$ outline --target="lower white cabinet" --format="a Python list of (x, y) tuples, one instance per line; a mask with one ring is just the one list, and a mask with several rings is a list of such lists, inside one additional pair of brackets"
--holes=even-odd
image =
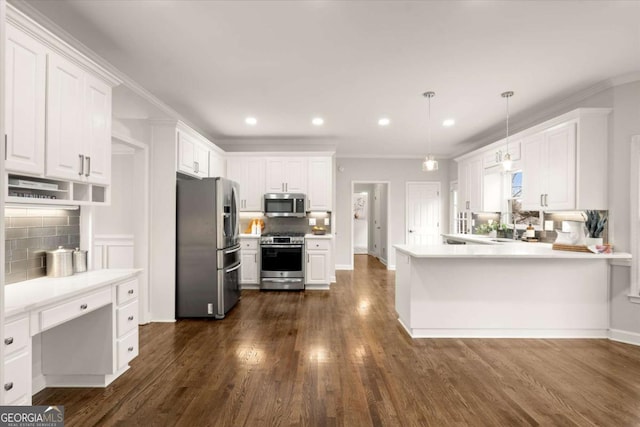
[(28, 317), (23, 315), (22, 317), (16, 317), (7, 319), (4, 329), (4, 382), (3, 387), (5, 391), (4, 398), (4, 404), (11, 405), (26, 404), (31, 402), (31, 341), (29, 333), (29, 321)]
[(259, 249), (260, 247), (258, 238), (250, 237), (240, 239), (241, 255), (240, 284), (243, 285), (258, 285), (260, 281), (260, 254)]
[[(4, 397), (1, 405), (31, 405), (31, 396), (45, 387), (105, 387), (128, 369), (128, 364), (139, 353), (138, 330), (138, 281), (134, 278), (113, 281), (117, 273), (105, 273), (101, 271), (84, 273), (85, 283), (93, 283), (93, 287), (83, 294), (77, 295), (77, 284), (83, 280), (74, 277), (53, 279), (49, 278), (34, 279), (31, 284), (35, 294), (49, 294), (53, 302), (48, 303), (48, 297), (24, 307), (22, 311), (6, 319), (4, 329)], [(20, 304), (14, 304), (16, 293), (11, 289), (8, 293), (7, 304), (15, 309)], [(68, 287), (74, 290), (73, 296), (65, 299), (64, 292)], [(24, 286), (20, 283), (8, 286)]]
[(331, 262), (332, 256), (331, 245), (331, 239), (325, 238), (319, 238), (307, 237), (305, 240), (305, 255), (306, 259), (305, 270), (305, 285), (328, 285), (331, 281)]

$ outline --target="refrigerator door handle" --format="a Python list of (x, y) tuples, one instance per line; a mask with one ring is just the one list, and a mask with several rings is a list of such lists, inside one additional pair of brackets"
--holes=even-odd
[(237, 265), (229, 269), (227, 269), (225, 270), (225, 274), (232, 272), (239, 269), (241, 267), (241, 263), (238, 263)]
[(226, 250), (222, 253), (226, 254), (224, 255), (234, 253), (239, 251), (240, 249), (239, 245), (238, 247), (235, 248), (230, 250)]

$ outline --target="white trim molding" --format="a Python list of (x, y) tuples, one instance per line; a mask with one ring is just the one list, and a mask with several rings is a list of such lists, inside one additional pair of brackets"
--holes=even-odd
[(640, 260), (638, 259), (640, 255), (640, 153), (640, 135), (636, 135), (631, 137), (630, 158), (630, 206), (631, 252), (632, 256), (631, 265), (631, 279), (629, 295), (629, 300), (634, 303), (640, 303), (640, 285), (639, 281), (640, 273)]
[(336, 264), (335, 269), (338, 270), (351, 271), (354, 269), (353, 264)]
[(640, 346), (640, 333), (626, 331), (615, 329), (609, 329), (609, 340)]

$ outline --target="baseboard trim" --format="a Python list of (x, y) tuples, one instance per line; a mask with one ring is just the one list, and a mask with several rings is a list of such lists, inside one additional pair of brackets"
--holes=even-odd
[(426, 338), (486, 338), (507, 339), (511, 338), (532, 339), (605, 339), (609, 338), (609, 331), (605, 329), (582, 330), (580, 329), (442, 329), (420, 328), (409, 328), (399, 319), (397, 319), (410, 336), (415, 339)]
[(640, 346), (640, 333), (631, 332), (622, 330), (614, 329), (609, 329), (609, 339), (614, 341)]
[(176, 321), (176, 319), (153, 319), (152, 318), (151, 323), (175, 323)]
[(388, 265), (387, 268), (389, 270), (395, 271), (396, 269), (396, 265)]
[(352, 270), (354, 269), (352, 264), (336, 264), (335, 269), (338, 270)]
[(242, 284), (241, 286), (241, 290), (260, 290), (260, 285), (254, 284)]
[(330, 285), (328, 284), (321, 284), (319, 285), (305, 285), (305, 291), (317, 291), (330, 290)]

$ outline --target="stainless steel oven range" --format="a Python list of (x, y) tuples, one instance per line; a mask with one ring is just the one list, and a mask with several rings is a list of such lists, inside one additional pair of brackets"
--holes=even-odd
[(304, 289), (304, 233), (266, 233), (261, 238), (261, 289), (270, 290), (300, 290)]

